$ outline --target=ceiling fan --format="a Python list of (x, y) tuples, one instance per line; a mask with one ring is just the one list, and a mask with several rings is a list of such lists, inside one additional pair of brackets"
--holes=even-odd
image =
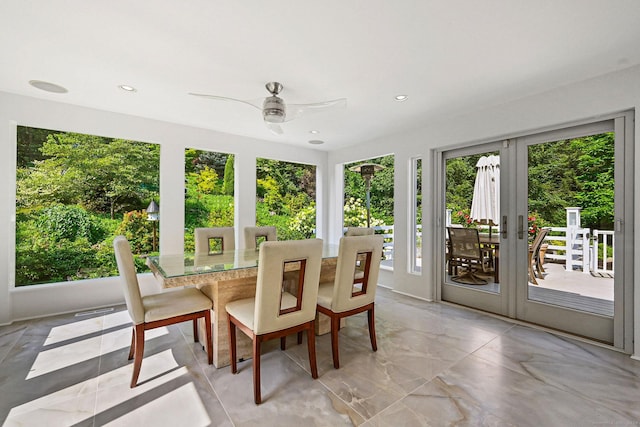
[(316, 112), (325, 111), (331, 108), (342, 108), (346, 107), (346, 98), (342, 98), (328, 101), (305, 104), (286, 104), (284, 100), (278, 96), (283, 89), (283, 85), (278, 82), (270, 82), (265, 85), (267, 91), (272, 95), (263, 99), (249, 100), (244, 100), (207, 94), (193, 93), (189, 93), (190, 95), (217, 100), (241, 102), (256, 108), (262, 112), (263, 119), (268, 128), (274, 133), (279, 134), (283, 133), (280, 123), (286, 122), (312, 112)]

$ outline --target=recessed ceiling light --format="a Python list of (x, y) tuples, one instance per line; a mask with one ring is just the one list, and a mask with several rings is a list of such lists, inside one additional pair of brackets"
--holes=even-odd
[(133, 87), (128, 85), (119, 85), (118, 87), (123, 90), (129, 92), (136, 92), (136, 88)]
[(68, 91), (67, 89), (59, 85), (52, 83), (44, 81), (36, 80), (30, 80), (29, 83), (32, 86), (41, 90), (54, 93), (67, 93)]
[(324, 144), (324, 141), (320, 140), (311, 140), (307, 142), (310, 144), (315, 145), (319, 145)]
[(396, 95), (394, 99), (399, 102), (406, 101), (408, 99), (408, 95)]
[(318, 134), (321, 132), (317, 130), (310, 130), (309, 133), (314, 134)]

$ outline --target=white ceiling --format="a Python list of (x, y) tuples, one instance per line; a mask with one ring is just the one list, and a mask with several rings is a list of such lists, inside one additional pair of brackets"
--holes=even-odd
[[(417, 127), (441, 117), (477, 110), (640, 63), (640, 0), (360, 0), (239, 0), (156, 0), (152, 1), (2, 0), (0, 7), (0, 90), (8, 92), (308, 147), (307, 141), (319, 138), (327, 143), (314, 148), (331, 150)], [(346, 109), (303, 117), (284, 124), (285, 135), (274, 135), (265, 127), (259, 111), (245, 104), (196, 98), (186, 93), (197, 92), (250, 100), (267, 96), (264, 83), (275, 80), (284, 84), (283, 99), (290, 103), (309, 103), (345, 97), (349, 101)], [(65, 95), (38, 91), (27, 83), (31, 79), (53, 82), (69, 89)], [(138, 92), (128, 94), (117, 87), (122, 83), (136, 87)], [(410, 95), (406, 102), (393, 101), (396, 94)], [(321, 131), (317, 136), (308, 132), (313, 129)]]

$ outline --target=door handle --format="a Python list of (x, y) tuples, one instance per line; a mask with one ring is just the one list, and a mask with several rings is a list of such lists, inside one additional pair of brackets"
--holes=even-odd
[(505, 214), (502, 218), (502, 223), (501, 230), (500, 235), (501, 233), (502, 238), (506, 239), (507, 237), (507, 217)]
[(524, 219), (523, 215), (519, 215), (518, 218), (518, 239), (522, 240), (524, 237)]

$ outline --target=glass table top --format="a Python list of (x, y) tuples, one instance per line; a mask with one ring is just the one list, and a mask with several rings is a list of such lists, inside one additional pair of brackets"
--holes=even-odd
[[(229, 250), (214, 254), (199, 254), (189, 253), (170, 255), (151, 256), (147, 259), (147, 263), (158, 271), (163, 277), (168, 278), (220, 272), (232, 270), (254, 268), (258, 266), (259, 251), (254, 249), (238, 249), (234, 250)], [(338, 255), (339, 245), (324, 244), (323, 249), (323, 259), (336, 258)]]

